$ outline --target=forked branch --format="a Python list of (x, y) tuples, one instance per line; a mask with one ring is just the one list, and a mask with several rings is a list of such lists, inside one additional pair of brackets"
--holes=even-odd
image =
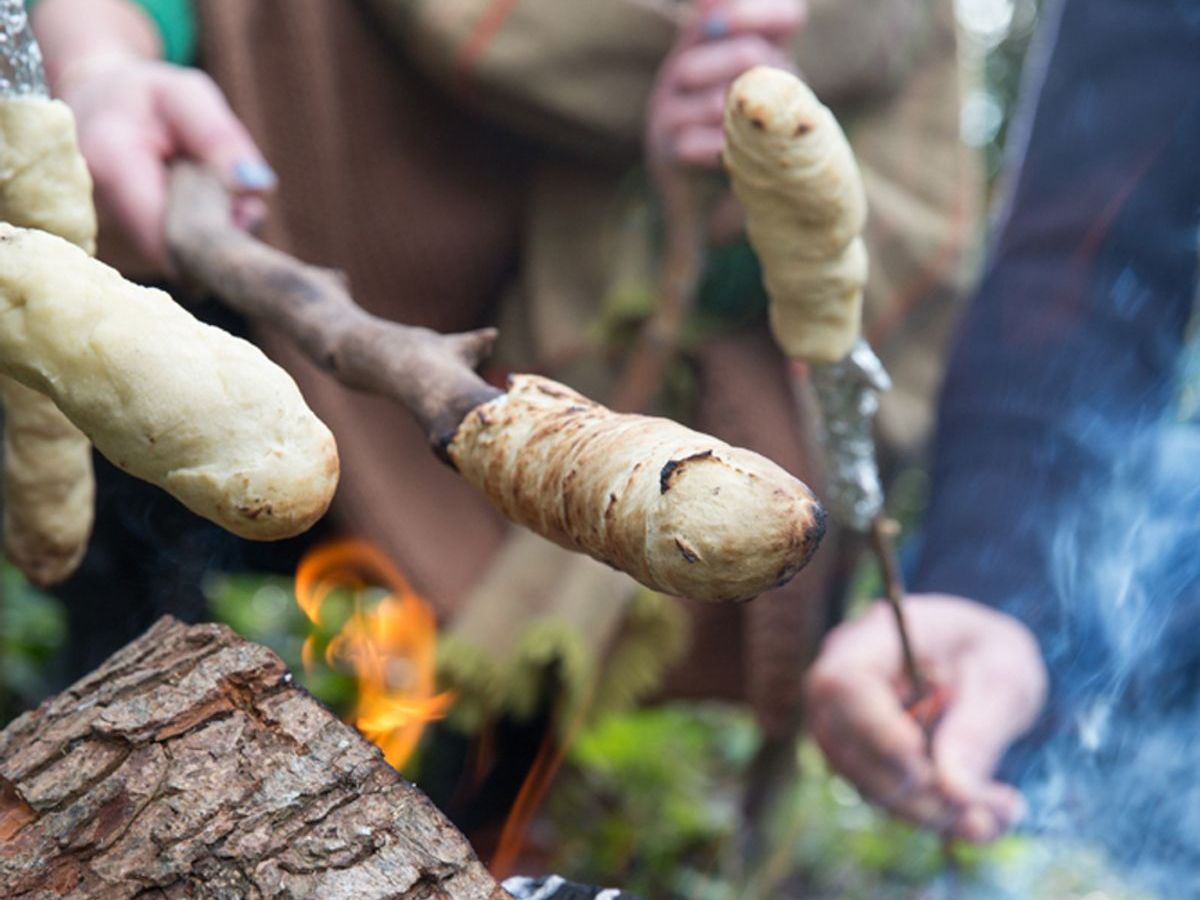
[(451, 336), (390, 321), (367, 313), (351, 298), (344, 278), (338, 272), (306, 264), (261, 242), (233, 224), (228, 193), (213, 175), (195, 165), (179, 163), (172, 173), (166, 235), (172, 258), (182, 274), (242, 314), (269, 323), (286, 333), (313, 362), (332, 373), (347, 386), (389, 397), (402, 403), (414, 416), (437, 448), (445, 445), (469, 410), (501, 394), (473, 370), (489, 353), (497, 335), (491, 328)]

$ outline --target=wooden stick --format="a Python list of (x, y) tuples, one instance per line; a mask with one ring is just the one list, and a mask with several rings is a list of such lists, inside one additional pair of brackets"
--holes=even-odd
[(896, 523), (885, 515), (881, 514), (873, 520), (871, 528), (871, 541), (880, 565), (887, 600), (894, 616), (901, 646), (905, 672), (913, 691), (912, 702), (917, 702), (926, 696), (928, 686), (916, 660), (903, 607), (906, 592), (895, 548), (895, 539), (898, 529)]
[(665, 215), (667, 246), (659, 283), (656, 309), (640, 330), (636, 342), (612, 395), (612, 409), (623, 412), (646, 412), (661, 388), (668, 368), (678, 352), (683, 331), (693, 307), (705, 260), (705, 191), (698, 175), (679, 166), (660, 161), (651, 167), (655, 189)]
[(166, 239), (174, 262), (185, 277), (218, 295), (226, 304), (246, 316), (267, 321), (284, 331), (313, 362), (335, 375), (344, 385), (396, 399), (414, 415), (436, 449), (443, 449), (468, 411), (503, 393), (485, 382), (473, 369), (489, 353), (498, 333), (493, 328), (446, 336), (425, 328), (402, 325), (370, 314), (354, 303), (341, 273), (309, 265), (267, 245), (233, 225), (228, 193), (214, 176), (194, 165), (183, 163), (175, 165), (171, 179)]

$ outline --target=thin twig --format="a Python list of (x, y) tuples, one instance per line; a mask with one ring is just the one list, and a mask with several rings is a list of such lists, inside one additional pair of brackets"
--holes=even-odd
[(898, 532), (897, 524), (885, 515), (881, 514), (873, 520), (871, 528), (871, 541), (881, 569), (886, 597), (895, 619), (901, 647), (905, 672), (913, 691), (913, 703), (926, 696), (928, 686), (916, 660), (911, 641), (903, 605), (906, 592), (894, 542)]
[[(913, 649), (904, 609), (906, 592), (895, 546), (895, 540), (899, 530), (896, 522), (881, 513), (872, 522), (871, 535), (873, 547), (879, 561), (884, 583), (885, 595), (894, 616), (901, 646), (905, 672), (914, 693), (909, 705), (910, 709), (928, 698), (935, 688), (925, 678), (919, 666)], [(931, 763), (936, 765), (933, 742), (938, 716), (917, 714), (916, 718), (924, 733), (926, 753)], [(951, 834), (943, 834), (940, 847), (943, 864), (950, 871), (957, 870), (957, 859), (954, 852), (955, 840)]]

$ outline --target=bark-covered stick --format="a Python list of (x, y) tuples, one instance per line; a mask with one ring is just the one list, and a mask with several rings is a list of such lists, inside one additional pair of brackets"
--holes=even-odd
[(745, 600), (786, 580), (806, 564), (824, 533), (824, 514), (806, 486), (766, 459), (665, 420), (614, 413), (547, 379), (517, 376), (508, 394), (488, 385), (472, 370), (495, 336), (490, 330), (449, 337), (373, 317), (354, 304), (343, 279), (333, 272), (309, 266), (267, 246), (231, 225), (227, 195), (214, 179), (197, 169), (179, 166), (173, 176), (167, 240), (180, 271), (247, 316), (265, 321), (287, 333), (312, 360), (349, 386), (392, 397), (406, 406), (457, 470), (510, 517), (551, 540), (622, 569), (653, 589), (711, 600)]
[(343, 275), (335, 271), (309, 265), (256, 239), (231, 225), (229, 197), (214, 176), (192, 164), (177, 164), (172, 174), (167, 233), (171, 253), (182, 274), (249, 318), (262, 320), (285, 333), (308, 357), (347, 386), (396, 399), (412, 413), (436, 447), (446, 444), (468, 410), (503, 393), (475, 373), (474, 367), (488, 355), (497, 333), (491, 328), (453, 336), (393, 322), (370, 314), (354, 303)]

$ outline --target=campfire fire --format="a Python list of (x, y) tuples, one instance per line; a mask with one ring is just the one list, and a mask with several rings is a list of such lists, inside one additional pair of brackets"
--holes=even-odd
[[(443, 719), (454, 701), (452, 692), (435, 692), (436, 623), (431, 607), (410, 588), (403, 576), (379, 550), (362, 540), (345, 540), (323, 545), (306, 555), (296, 572), (295, 589), (297, 603), (314, 626), (331, 625), (321, 617), (334, 595), (350, 596), (350, 613), (323, 651), (327, 665), (353, 673), (358, 696), (352, 719), (359, 732), (381, 749), (390, 765), (400, 769), (414, 752), (427, 722)], [(319, 637), (315, 632), (308, 637), (302, 650), (305, 669), (311, 672), (317, 657)]]
[[(321, 545), (303, 558), (295, 574), (295, 600), (314, 628), (302, 647), (302, 662), (310, 675), (322, 659), (330, 668), (353, 674), (358, 697), (350, 719), (363, 736), (380, 748), (393, 768), (402, 768), (415, 751), (427, 723), (444, 718), (455, 700), (453, 692), (436, 692), (436, 622), (431, 606), (413, 591), (397, 568), (374, 546), (362, 540), (345, 540)], [(505, 822), (491, 867), (500, 878), (511, 873), (524, 845), (526, 831), (564, 759), (569, 740), (559, 741), (553, 728), (547, 734)], [(332, 638), (322, 638), (335, 628)]]

